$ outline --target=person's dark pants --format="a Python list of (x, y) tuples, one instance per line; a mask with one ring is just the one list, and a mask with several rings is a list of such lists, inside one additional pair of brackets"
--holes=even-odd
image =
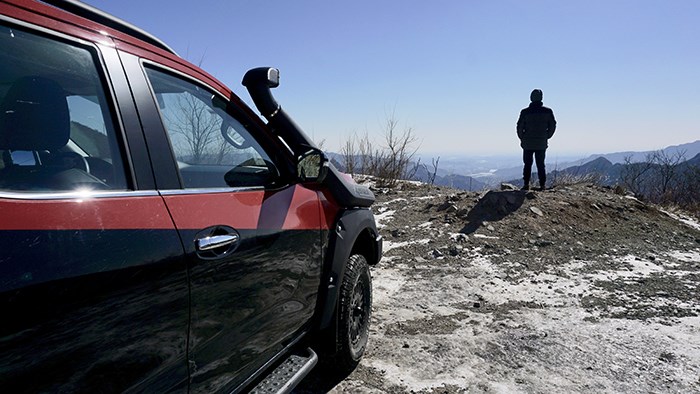
[(523, 149), (523, 157), (524, 167), (523, 172), (524, 186), (529, 186), (533, 161), (533, 154), (534, 156), (536, 165), (541, 189), (544, 189), (546, 181), (545, 156), (546, 150), (527, 150)]

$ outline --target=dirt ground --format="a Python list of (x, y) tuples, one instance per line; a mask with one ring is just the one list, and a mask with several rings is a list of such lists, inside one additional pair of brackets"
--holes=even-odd
[(328, 391), (332, 393), (563, 393), (575, 392), (618, 393), (700, 393), (700, 226), (689, 217), (667, 212), (611, 190), (585, 184), (562, 186), (542, 192), (507, 190), (474, 193), (407, 183), (396, 190), (375, 190), (379, 201), (373, 206), (385, 243), (384, 259), (372, 270), (374, 298), (370, 343), (360, 366), (342, 382), (325, 386), (306, 383), (299, 392)]

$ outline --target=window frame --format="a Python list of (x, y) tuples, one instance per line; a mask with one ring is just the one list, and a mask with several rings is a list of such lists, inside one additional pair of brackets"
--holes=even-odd
[(73, 199), (98, 198), (102, 197), (111, 198), (136, 194), (140, 196), (151, 194), (139, 190), (135, 175), (134, 164), (131, 156), (127, 139), (125, 126), (122, 120), (120, 106), (117, 100), (118, 95), (112, 78), (115, 69), (121, 69), (121, 65), (111, 64), (118, 58), (116, 49), (108, 37), (109, 43), (97, 43), (83, 38), (53, 30), (36, 24), (2, 15), (0, 15), (0, 24), (10, 29), (16, 29), (20, 31), (65, 45), (85, 50), (90, 54), (104, 99), (105, 108), (100, 105), (105, 122), (111, 122), (115, 146), (110, 145), (110, 153), (115, 157), (119, 157), (126, 189), (80, 191), (72, 190), (59, 190), (41, 191), (0, 189), (0, 198), (28, 200)]
[(223, 111), (243, 126), (268, 157), (279, 173), (279, 184), (272, 189), (278, 189), (288, 186), (293, 178), (293, 162), (290, 152), (279, 143), (275, 143), (274, 136), (259, 119), (250, 114), (243, 108), (228, 98), (217, 89), (205, 82), (192, 76), (147, 58), (140, 58), (141, 71), (151, 96), (152, 101), (158, 116), (167, 145), (175, 167), (180, 185), (180, 189), (167, 188), (158, 190), (164, 195), (213, 193), (252, 190), (263, 190), (266, 186), (223, 186), (201, 187), (186, 187), (179, 167), (177, 163), (177, 157), (162, 112), (159, 107), (158, 102), (152, 82), (147, 73), (147, 69), (163, 73), (193, 85), (215, 95), (225, 103), (226, 107)]

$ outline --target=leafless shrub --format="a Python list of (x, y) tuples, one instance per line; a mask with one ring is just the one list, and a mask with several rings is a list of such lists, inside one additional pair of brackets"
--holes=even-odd
[(653, 163), (650, 159), (652, 158), (649, 154), (646, 161), (638, 162), (633, 162), (632, 157), (628, 156), (624, 158), (624, 168), (621, 175), (621, 183), (629, 191), (638, 196), (649, 194), (648, 189), (651, 183)]
[(700, 167), (688, 166), (683, 171), (673, 199), (671, 203), (693, 214), (700, 219)]
[(355, 164), (357, 157), (357, 151), (356, 142), (357, 138), (356, 134), (354, 134), (346, 140), (344, 144), (341, 148), (342, 163), (344, 167), (346, 173), (353, 175), (355, 174)]
[(438, 170), (440, 157), (439, 156), (436, 158), (432, 158), (432, 169), (429, 169), (427, 164), (421, 163), (419, 158), (415, 166), (416, 171), (412, 172), (415, 177), (415, 174), (419, 168), (423, 168), (426, 174), (426, 181), (430, 186), (434, 185)]
[(402, 132), (398, 130), (399, 123), (393, 112), (385, 119), (384, 130), (384, 135), (383, 158), (377, 163), (379, 166), (377, 176), (384, 180), (389, 187), (394, 186), (397, 180), (410, 178), (407, 172), (409, 165), (417, 150), (414, 146), (418, 140), (411, 127), (405, 129)]
[(346, 171), (351, 174), (360, 173), (377, 177), (379, 181), (379, 185), (383, 187), (393, 187), (399, 179), (408, 179), (415, 174), (417, 167), (411, 164), (417, 150), (417, 144), (418, 140), (414, 133), (412, 128), (408, 127), (402, 131), (399, 130), (399, 122), (393, 112), (387, 116), (383, 125), (383, 144), (375, 144), (369, 136), (369, 131), (361, 136), (354, 134), (347, 140), (341, 149), (341, 153)]
[(592, 184), (600, 186), (605, 185), (608, 178), (605, 174), (598, 172), (583, 172), (579, 167), (575, 172), (571, 172), (571, 168), (560, 171), (558, 162), (555, 162), (554, 169), (550, 174), (549, 181), (549, 187), (555, 188), (553, 187), (583, 184)]
[(643, 162), (632, 162), (630, 158), (626, 158), (623, 172), (621, 177), (622, 186), (640, 198), (653, 203), (674, 206), (691, 211), (698, 215), (700, 211), (700, 168), (688, 165), (684, 167), (685, 155), (683, 151), (670, 154), (664, 151), (656, 151), (648, 154)]
[(551, 182), (551, 187), (555, 188), (556, 187), (578, 185), (583, 184), (587, 184), (602, 185), (604, 176), (600, 173), (574, 174), (565, 173), (561, 172), (557, 172), (554, 178)]
[(674, 154), (670, 154), (663, 151), (655, 151), (648, 154), (643, 162), (632, 162), (630, 157), (625, 158), (625, 165), (621, 177), (622, 184), (629, 190), (636, 195), (648, 201), (656, 203), (670, 203), (680, 198), (679, 193), (683, 191), (684, 176), (680, 166), (685, 160), (685, 152), (677, 152)]
[(677, 152), (671, 155), (661, 151), (655, 152), (655, 154), (652, 159), (657, 166), (656, 171), (658, 174), (658, 182), (656, 186), (654, 195), (658, 196), (660, 203), (672, 202), (682, 197), (676, 194), (682, 190), (681, 183), (681, 177), (680, 164), (685, 161), (685, 152)]
[(421, 163), (421, 158), (417, 158), (419, 159), (415, 162), (413, 162), (411, 168), (407, 170), (407, 178), (405, 179), (415, 179), (416, 175), (420, 169), (424, 169), (424, 171), (427, 167), (425, 164)]

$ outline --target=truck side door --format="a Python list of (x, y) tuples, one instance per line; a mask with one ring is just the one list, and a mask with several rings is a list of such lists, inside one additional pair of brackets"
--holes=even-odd
[[(190, 388), (194, 393), (234, 389), (276, 355), (302, 332), (314, 312), (321, 271), (321, 208), (318, 193), (293, 183), (289, 155), (279, 150), (282, 145), (270, 142), (259, 124), (214, 90), (203, 84), (155, 64), (147, 62), (139, 74), (146, 77), (153, 95), (152, 103), (139, 107), (142, 116), (159, 116), (163, 123), (162, 144), (173, 152), (159, 151), (162, 155), (172, 154), (180, 188), (159, 188), (178, 230), (188, 259), (191, 289), (191, 315), (189, 337)], [(155, 130), (146, 130), (152, 154), (157, 140)], [(127, 70), (136, 69), (136, 60), (123, 55)], [(139, 73), (126, 71), (135, 78)]]
[[(187, 388), (187, 368), (186, 353), (189, 291), (182, 244), (162, 198), (155, 190), (148, 158), (135, 153), (146, 146), (138, 120), (127, 116), (134, 105), (115, 49), (16, 22), (0, 21), (0, 276), (0, 309), (3, 315), (0, 330), (0, 392), (119, 392), (130, 389), (157, 392)], [(62, 31), (82, 35), (78, 28), (64, 25)]]

